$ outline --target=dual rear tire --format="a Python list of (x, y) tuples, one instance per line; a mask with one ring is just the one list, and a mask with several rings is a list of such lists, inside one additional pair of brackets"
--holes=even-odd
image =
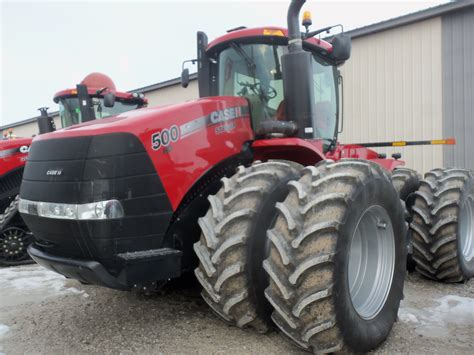
[(250, 326), (260, 332), (266, 332), (270, 323), (269, 314), (270, 308), (262, 294), (267, 283), (265, 274), (261, 266), (265, 254), (266, 232), (275, 217), (275, 203), (283, 200), (288, 192), (287, 182), (299, 178), (302, 166), (291, 162), (281, 161), (272, 161), (264, 163), (256, 163), (247, 168), (240, 166), (234, 176), (222, 179), (222, 187), (217, 194), (208, 197), (211, 206), (207, 214), (198, 221), (202, 231), (202, 237), (193, 247), (200, 262), (195, 274), (203, 288), (202, 297), (215, 313), (227, 322), (242, 328)]
[[(392, 182), (400, 198), (402, 204), (405, 210), (405, 217), (407, 228), (413, 219), (412, 218), (410, 211), (413, 193), (419, 189), (421, 179), (422, 179), (421, 175), (414, 170), (409, 168), (399, 167), (392, 172)], [(411, 242), (412, 238), (412, 230), (408, 228), (406, 241), (408, 250), (407, 259), (407, 270), (411, 272), (415, 271), (416, 264), (413, 258), (413, 250)]]
[(435, 169), (425, 174), (425, 179), (421, 181), (421, 186), (415, 194), (414, 204), (411, 208), (413, 219), (410, 226), (412, 233), (413, 257), (416, 263), (416, 270), (423, 275), (434, 280), (446, 282), (461, 282), (469, 279), (474, 276), (474, 173), (461, 169), (450, 169)]
[(324, 162), (305, 169), (293, 163), (277, 161), (256, 164), (248, 168), (240, 167), (236, 175), (229, 179), (223, 179), (223, 186), (216, 196), (210, 196), (211, 208), (199, 222), (203, 231), (201, 239), (194, 247), (201, 263), (195, 273), (203, 288), (203, 297), (215, 312), (229, 323), (242, 327), (251, 326), (263, 332), (268, 328), (270, 317), (277, 326), (300, 347), (317, 352), (350, 351), (363, 352), (375, 348), (387, 337), (396, 318), (403, 288), (406, 255), (404, 214), (396, 191), (387, 175), (379, 166), (366, 161), (344, 160), (337, 163)]

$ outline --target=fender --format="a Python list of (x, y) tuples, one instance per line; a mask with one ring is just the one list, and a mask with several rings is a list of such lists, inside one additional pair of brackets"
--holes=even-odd
[(177, 248), (183, 252), (181, 261), (183, 270), (192, 271), (197, 265), (197, 259), (193, 249), (193, 244), (198, 241), (201, 234), (201, 230), (197, 222), (199, 217), (204, 217), (210, 206), (207, 196), (217, 193), (221, 187), (221, 178), (226, 177), (231, 177), (235, 172), (239, 165), (249, 166), (252, 161), (252, 156), (250, 150), (245, 147), (240, 154), (232, 156), (217, 164), (204, 173), (188, 191), (173, 215), (170, 225), (166, 233), (162, 248), (165, 247)]
[(336, 149), (326, 154), (327, 159), (331, 159), (337, 161), (345, 158), (362, 159), (368, 160), (373, 162), (379, 165), (387, 171), (391, 172), (398, 166), (404, 166), (405, 162), (401, 160), (397, 160), (389, 158), (383, 158), (380, 154), (373, 150), (358, 144), (337, 144)]
[(321, 140), (304, 140), (300, 138), (279, 138), (275, 139), (267, 139), (255, 141), (251, 144), (254, 151), (254, 156), (255, 160), (260, 160), (265, 161), (271, 159), (282, 159), (296, 162), (305, 166), (310, 165), (314, 165), (322, 160), (326, 159), (326, 158), (323, 152), (323, 144)]
[(324, 154), (323, 151), (323, 144), (321, 140), (305, 140), (298, 138), (282, 138), (280, 139), (270, 139), (254, 141), (252, 145), (254, 152), (254, 156), (256, 160), (282, 159), (289, 160), (305, 165), (314, 165), (322, 160), (327, 159), (338, 161), (345, 158), (362, 159), (369, 160), (379, 165), (386, 170), (392, 172), (396, 167), (405, 165), (404, 161), (392, 159), (381, 158), (377, 152), (363, 146), (350, 144), (346, 145), (338, 144), (335, 149)]

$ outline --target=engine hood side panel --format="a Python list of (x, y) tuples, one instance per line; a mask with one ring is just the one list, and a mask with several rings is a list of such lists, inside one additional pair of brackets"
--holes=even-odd
[[(213, 166), (229, 157), (240, 153), (244, 142), (254, 139), (247, 101), (239, 97), (212, 97), (191, 101), (181, 104), (135, 110), (113, 117), (86, 123), (40, 136), (34, 140), (33, 146), (47, 140), (55, 139), (87, 137), (126, 132), (138, 137), (160, 178), (174, 210), (176, 209), (191, 186)], [(97, 140), (102, 147), (89, 147), (89, 157), (96, 148), (102, 152), (101, 160), (94, 162), (95, 166), (84, 167), (84, 171), (100, 171), (104, 173), (109, 169), (133, 162), (134, 157), (130, 154), (132, 147), (121, 147), (105, 140)], [(128, 157), (118, 158), (119, 162), (105, 159), (103, 152), (108, 149), (110, 156), (119, 156), (122, 149), (127, 151)], [(52, 154), (52, 160), (56, 159), (61, 160), (60, 142)]]

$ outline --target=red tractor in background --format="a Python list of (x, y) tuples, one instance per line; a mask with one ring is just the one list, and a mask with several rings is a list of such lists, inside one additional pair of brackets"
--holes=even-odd
[[(328, 42), (315, 38), (323, 30), (301, 33), (299, 23), (299, 12), (305, 0), (292, 0), (288, 12), (288, 29), (269, 27), (251, 29), (237, 28), (209, 43), (204, 32), (198, 32), (198, 80), (200, 99), (180, 104), (130, 111), (98, 121), (87, 122), (36, 137), (31, 147), (21, 186), (19, 209), (36, 241), (27, 249), (32, 258), (45, 267), (82, 282), (123, 290), (157, 287), (192, 270), (203, 288), (202, 296), (215, 313), (230, 324), (266, 331), (273, 323), (300, 347), (317, 352), (351, 351), (366, 352), (378, 346), (388, 335), (395, 321), (403, 292), (407, 251), (405, 213), (399, 193), (392, 184), (391, 172), (403, 163), (397, 159), (389, 159), (362, 145), (342, 145), (337, 143), (339, 113), (338, 66), (350, 57), (351, 40), (342, 32)], [(421, 218), (431, 219), (421, 210), (435, 205), (425, 188), (437, 188), (447, 181), (453, 181), (452, 193), (463, 184), (473, 184), (471, 174), (447, 171), (436, 174), (436, 182), (423, 182), (410, 208), (414, 212), (412, 226), (414, 232)], [(441, 205), (437, 208), (455, 210), (455, 204)], [(183, 73), (183, 85), (187, 84), (188, 77), (186, 69)], [(418, 237), (414, 255), (419, 261)], [(435, 234), (441, 227), (432, 227), (429, 233)], [(428, 245), (431, 235), (423, 234)], [(449, 236), (449, 244), (458, 237)]]
[[(18, 213), (18, 195), (25, 165), (32, 138), (16, 138), (9, 131), (0, 142), (0, 212), (0, 265), (9, 266), (32, 262), (27, 252), (27, 247), (33, 240), (31, 234)], [(88, 121), (107, 117), (146, 106), (147, 101), (142, 94), (118, 92), (112, 80), (106, 75), (99, 73), (92, 73), (85, 77), (75, 89), (69, 89), (58, 92), (54, 97), (54, 101), (59, 104), (61, 122), (63, 128)], [(55, 130), (54, 123), (47, 113), (46, 108), (41, 108), (41, 115), (38, 119), (39, 133), (43, 134)]]

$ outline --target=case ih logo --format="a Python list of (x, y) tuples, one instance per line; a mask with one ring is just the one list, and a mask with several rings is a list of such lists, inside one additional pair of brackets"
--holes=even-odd
[(218, 111), (215, 111), (210, 114), (210, 120), (211, 124), (216, 124), (242, 117), (242, 112), (241, 107), (234, 107)]
[(61, 176), (63, 172), (63, 170), (61, 169), (51, 169), (46, 172), (47, 177), (48, 176)]
[(238, 106), (212, 112), (208, 115), (197, 118), (187, 122), (178, 127), (174, 126), (162, 130), (158, 132), (153, 133), (151, 137), (151, 145), (153, 150), (158, 150), (162, 147), (167, 147), (172, 143), (177, 141), (194, 133), (212, 126), (217, 126), (214, 133), (218, 134), (230, 131), (236, 127), (235, 123), (228, 122), (241, 118), (249, 117), (249, 110), (248, 106)]
[(29, 152), (30, 147), (26, 145), (25, 146), (21, 146), (19, 149), (19, 152), (23, 154), (25, 154)]

